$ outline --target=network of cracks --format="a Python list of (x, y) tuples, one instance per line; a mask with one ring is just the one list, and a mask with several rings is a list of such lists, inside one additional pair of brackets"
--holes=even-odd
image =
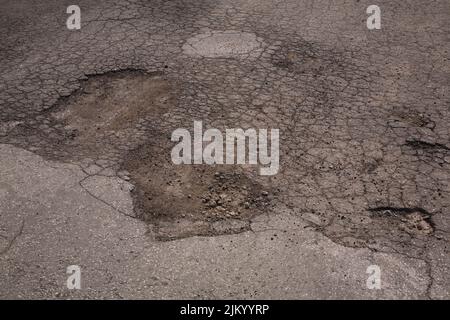
[[(55, 105), (37, 115), (3, 124), (0, 131), (2, 142), (15, 144), (53, 160), (76, 163), (88, 174), (100, 174), (107, 170), (133, 183), (134, 216), (147, 222), (156, 240), (170, 240), (197, 235), (210, 236), (251, 231), (251, 221), (256, 216), (282, 210), (301, 216), (313, 227), (337, 242), (353, 247), (368, 246), (375, 250), (393, 247), (399, 252), (408, 243), (422, 243), (427, 237), (435, 236), (436, 227), (433, 215), (440, 212), (431, 212), (418, 205), (405, 206), (389, 204), (381, 199), (390, 191), (385, 181), (388, 174), (383, 152), (377, 156), (375, 148), (364, 153), (364, 146), (342, 141), (343, 148), (362, 150), (359, 160), (347, 160), (334, 156), (333, 148), (328, 146), (319, 150), (313, 147), (309, 151), (307, 141), (322, 143), (314, 130), (328, 122), (326, 115), (320, 111), (310, 112), (308, 104), (332, 104), (342, 89), (338, 88), (329, 92), (320, 91), (315, 94), (312, 101), (303, 100), (304, 104), (286, 105), (286, 110), (279, 117), (294, 120), (303, 113), (304, 127), (300, 122), (292, 128), (280, 119), (273, 123), (267, 113), (256, 114), (254, 118), (263, 122), (253, 122), (240, 118), (226, 118), (220, 110), (212, 109), (207, 114), (210, 125), (220, 127), (258, 125), (281, 126), (281, 171), (276, 177), (260, 177), (251, 166), (225, 165), (176, 165), (171, 162), (170, 151), (174, 144), (170, 138), (172, 130), (184, 125), (191, 127), (193, 120), (200, 120), (205, 111), (201, 109), (190, 112), (186, 108), (188, 89), (166, 70), (151, 72), (130, 69), (88, 76), (71, 95), (59, 99)], [(345, 59), (331, 52), (317, 50), (312, 46), (297, 46), (298, 50), (279, 49), (270, 57), (274, 69), (301, 77), (310, 77), (326, 91), (332, 87), (328, 76), (353, 68)], [(442, 166), (450, 151), (445, 145), (409, 138), (399, 149), (407, 157), (418, 157), (424, 161), (433, 161)], [(434, 123), (427, 115), (410, 113), (392, 112), (388, 118), (396, 123), (401, 122), (417, 127), (434, 128)], [(427, 197), (438, 203), (446, 196), (437, 186)], [(243, 51), (230, 50), (231, 54), (244, 54), (250, 59), (258, 58)], [(265, 44), (255, 38), (252, 52)], [(208, 55), (218, 54), (209, 41)], [(201, 50), (194, 47), (189, 49), (197, 56)], [(271, 107), (259, 102), (257, 108)], [(314, 121), (310, 118), (315, 116), (320, 120)], [(335, 140), (342, 139), (336, 134)]]

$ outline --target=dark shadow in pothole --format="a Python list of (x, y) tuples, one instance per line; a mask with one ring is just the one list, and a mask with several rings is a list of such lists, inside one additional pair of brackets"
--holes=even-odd
[(450, 148), (443, 144), (435, 142), (425, 141), (419, 139), (413, 138), (408, 138), (402, 146), (402, 151), (406, 154), (412, 155), (425, 162), (426, 163), (435, 163), (440, 166), (444, 166), (448, 162), (446, 159), (450, 152)]
[(450, 151), (450, 148), (443, 144), (437, 143), (433, 143), (425, 141), (423, 141), (415, 139), (408, 139), (405, 143), (405, 145), (411, 147), (412, 149), (419, 150), (425, 150), (430, 152), (439, 151)]
[(249, 230), (251, 219), (269, 209), (274, 195), (261, 185), (248, 177), (238, 166), (228, 165), (176, 165), (171, 162), (170, 154), (173, 143), (165, 136), (154, 136), (150, 142), (129, 153), (123, 164), (123, 169), (127, 170), (135, 187), (133, 194), (134, 205), (137, 216), (150, 224), (155, 239), (164, 241), (194, 236), (211, 236), (237, 233)]

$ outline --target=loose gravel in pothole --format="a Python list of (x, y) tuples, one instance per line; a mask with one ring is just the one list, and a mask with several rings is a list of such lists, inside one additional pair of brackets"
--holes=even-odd
[(196, 235), (217, 235), (241, 232), (249, 229), (249, 224), (251, 217), (263, 213), (270, 205), (274, 195), (261, 185), (247, 177), (244, 171), (239, 171), (236, 166), (227, 165), (215, 166), (189, 165), (175, 165), (171, 162), (170, 155), (171, 140), (155, 136), (151, 144), (147, 144), (130, 153), (124, 165), (136, 187), (133, 193), (136, 211), (139, 217), (152, 224), (155, 237), (160, 240), (167, 240)]

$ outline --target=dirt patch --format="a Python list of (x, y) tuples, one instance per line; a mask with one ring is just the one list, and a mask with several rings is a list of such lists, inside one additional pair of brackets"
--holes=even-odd
[(71, 146), (78, 146), (85, 149), (91, 149), (94, 154), (99, 154), (104, 148), (136, 144), (136, 138), (142, 130), (143, 122), (147, 122), (151, 119), (159, 118), (165, 113), (169, 111), (174, 104), (171, 85), (162, 73), (148, 73), (141, 71), (121, 71), (90, 77), (82, 83), (81, 88), (66, 98), (62, 99), (52, 110), (52, 116), (54, 120), (63, 124)]
[(136, 187), (133, 193), (136, 214), (151, 225), (156, 239), (161, 240), (168, 240), (197, 235), (215, 235), (236, 233), (248, 230), (251, 218), (262, 213), (270, 206), (273, 195), (266, 188), (247, 177), (243, 171), (239, 171), (239, 167), (230, 165), (211, 166), (199, 165), (176, 165), (172, 163), (170, 156), (172, 143), (169, 139), (155, 136), (154, 140), (130, 153), (123, 166), (129, 173), (132, 181)]

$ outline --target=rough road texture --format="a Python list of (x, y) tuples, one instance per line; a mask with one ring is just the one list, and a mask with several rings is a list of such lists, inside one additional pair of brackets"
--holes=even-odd
[[(450, 217), (450, 62), (450, 6), (448, 1), (377, 1), (382, 11), (382, 30), (369, 31), (366, 27), (367, 0), (332, 3), (324, 0), (124, 1), (78, 1), (82, 14), (82, 30), (72, 31), (65, 27), (67, 1), (45, 1), (1, 0), (0, 77), (0, 267), (0, 297), (229, 298), (450, 298)], [(233, 167), (233, 173), (217, 173), (231, 178), (230, 197), (243, 197), (221, 219), (199, 218), (201, 206), (217, 200), (215, 193), (200, 205), (196, 177), (213, 182), (215, 171), (193, 175), (169, 166), (163, 159), (173, 130), (180, 127), (191, 128), (195, 119), (213, 128), (280, 128), (280, 172), (274, 177), (261, 177), (250, 168)], [(175, 217), (160, 220), (171, 209), (165, 201), (153, 201), (167, 174), (172, 185), (163, 191), (166, 199), (194, 197), (186, 215), (175, 201)], [(66, 266), (73, 264), (82, 266), (83, 290), (66, 290)], [(366, 289), (366, 267), (379, 264), (382, 272), (382, 290)], [(254, 190), (267, 192), (269, 200), (258, 200)], [(156, 182), (142, 181), (146, 174), (156, 176)], [(212, 192), (228, 184), (212, 183)], [(251, 190), (244, 197), (242, 187)]]

